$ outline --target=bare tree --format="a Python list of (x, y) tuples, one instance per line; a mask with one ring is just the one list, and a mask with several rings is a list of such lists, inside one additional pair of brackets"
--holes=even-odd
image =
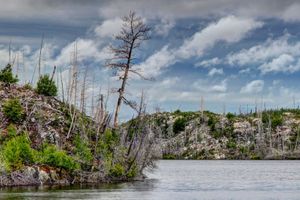
[(41, 74), (41, 67), (42, 53), (43, 48), (44, 44), (44, 33), (42, 36), (40, 48), (39, 54), (38, 67), (38, 75), (40, 78)]
[(118, 116), (120, 111), (121, 103), (125, 100), (124, 95), (126, 85), (129, 75), (129, 73), (133, 73), (144, 79), (148, 79), (142, 75), (139, 71), (132, 68), (133, 64), (134, 64), (135, 54), (134, 50), (140, 47), (143, 41), (148, 40), (149, 38), (150, 27), (145, 25), (141, 17), (136, 16), (135, 12), (130, 12), (129, 15), (123, 18), (123, 26), (121, 31), (115, 38), (119, 44), (115, 46), (111, 46), (111, 50), (115, 56), (107, 63), (107, 66), (111, 68), (116, 70), (120, 81), (121, 79), (121, 86), (118, 90), (119, 95), (116, 106), (114, 116), (114, 126), (116, 127), (118, 124)]

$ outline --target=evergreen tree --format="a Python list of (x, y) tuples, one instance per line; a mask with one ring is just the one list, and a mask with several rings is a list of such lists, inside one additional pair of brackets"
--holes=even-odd
[(4, 83), (5, 85), (9, 87), (11, 84), (19, 82), (18, 81), (18, 80), (17, 76), (14, 76), (12, 72), (12, 66), (11, 64), (7, 64), (5, 68), (1, 70), (0, 75), (0, 81)]

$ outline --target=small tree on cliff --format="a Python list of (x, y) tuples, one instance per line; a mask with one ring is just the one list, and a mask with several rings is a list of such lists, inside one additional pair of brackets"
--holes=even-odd
[(123, 24), (122, 29), (118, 35), (114, 38), (118, 41), (118, 44), (114, 46), (111, 46), (111, 50), (115, 56), (107, 63), (107, 66), (111, 68), (116, 70), (118, 75), (121, 82), (121, 86), (118, 90), (118, 98), (115, 110), (114, 117), (114, 126), (116, 127), (118, 124), (118, 117), (120, 109), (122, 102), (130, 104), (130, 102), (124, 98), (124, 93), (128, 78), (130, 73), (134, 73), (144, 79), (147, 79), (136, 70), (132, 68), (134, 61), (133, 63), (135, 53), (135, 49), (139, 48), (142, 42), (149, 39), (150, 26), (145, 25), (141, 17), (136, 16), (135, 12), (130, 12), (128, 16), (123, 17)]
[(0, 81), (4, 83), (5, 85), (9, 87), (11, 85), (9, 84), (17, 83), (18, 81), (18, 80), (17, 76), (14, 76), (12, 72), (12, 68), (11, 64), (7, 64), (5, 68), (1, 70), (0, 75)]

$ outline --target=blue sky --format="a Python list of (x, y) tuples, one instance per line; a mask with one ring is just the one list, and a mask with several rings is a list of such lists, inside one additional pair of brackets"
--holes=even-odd
[[(61, 1), (55, 0), (42, 0), (38, 1), (30, 0), (12, 0), (8, 2), (0, 0), (2, 7), (0, 11), (0, 63), (3, 67), (8, 61), (8, 45), (11, 40), (13, 50), (11, 59), (15, 60), (15, 71), (23, 82), (29, 81), (37, 75), (33, 73), (38, 61), (39, 46), (43, 33), (45, 38), (45, 44), (42, 56), (43, 73), (50, 73), (53, 66), (57, 65), (65, 83), (67, 83), (73, 46), (77, 42), (79, 65), (82, 73), (88, 67), (89, 79), (87, 91), (88, 96), (87, 101), (91, 107), (91, 96), (97, 96), (99, 92), (106, 94), (107, 88), (117, 88), (121, 84), (114, 79), (112, 72), (105, 68), (105, 61), (112, 57), (107, 47), (114, 42), (113, 36), (119, 32), (122, 24), (121, 17), (125, 15), (131, 10), (135, 11), (153, 28), (151, 34), (152, 39), (143, 44), (139, 51), (135, 52), (138, 57), (135, 67), (140, 69), (145, 76), (154, 77), (156, 81), (148, 81), (140, 80), (133, 76), (129, 83), (126, 95), (128, 99), (137, 100), (142, 90), (146, 92), (149, 113), (153, 112), (155, 107), (160, 107), (163, 111), (184, 110), (199, 110), (201, 97), (204, 99), (206, 109), (216, 112), (238, 112), (240, 107), (243, 112), (249, 111), (256, 106), (270, 108), (299, 106), (300, 102), (299, 80), (300, 74), (300, 2), (295, 0), (256, 0), (252, 1), (230, 0), (225, 1), (211, 0), (189, 0), (185, 1), (175, 0), (148, 1), (142, 0), (123, 1), (119, 0), (105, 1), (90, 0), (86, 1), (72, 0)], [(134, 114), (128, 107), (123, 106), (121, 120), (127, 119)], [(116, 94), (110, 94), (108, 108), (113, 112)], [(91, 84), (94, 79), (96, 84)]]

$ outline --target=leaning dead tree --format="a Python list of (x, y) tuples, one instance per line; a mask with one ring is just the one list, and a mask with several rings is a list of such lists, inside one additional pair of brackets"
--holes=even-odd
[(118, 124), (118, 117), (120, 109), (122, 102), (129, 102), (124, 97), (125, 88), (127, 83), (128, 78), (130, 73), (134, 73), (143, 79), (148, 79), (142, 75), (138, 70), (132, 68), (134, 63), (135, 55), (135, 50), (140, 47), (143, 41), (148, 40), (149, 38), (150, 27), (145, 25), (141, 17), (136, 16), (135, 12), (130, 12), (129, 15), (123, 18), (123, 25), (121, 31), (115, 38), (118, 44), (114, 46), (111, 46), (111, 50), (114, 55), (112, 59), (107, 63), (107, 66), (115, 70), (116, 70), (118, 76), (121, 83), (121, 87), (117, 90), (118, 94), (118, 98), (115, 110), (114, 117), (114, 126), (116, 127)]

